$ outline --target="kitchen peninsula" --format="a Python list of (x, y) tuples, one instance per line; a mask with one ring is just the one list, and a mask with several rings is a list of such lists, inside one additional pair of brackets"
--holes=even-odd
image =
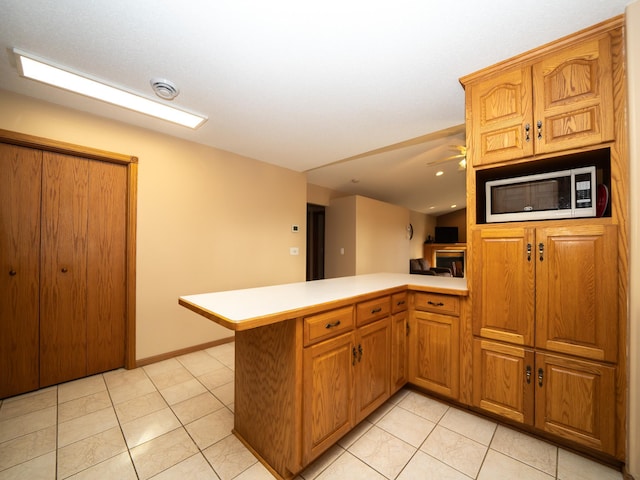
[(273, 474), (281, 478), (291, 478), (309, 464), (371, 413), (407, 382), (427, 387), (441, 394), (455, 396), (458, 392), (461, 309), (461, 299), (468, 295), (466, 279), (458, 278), (401, 274), (380, 273), (179, 297), (179, 304), (235, 332), (236, 355), (234, 432)]

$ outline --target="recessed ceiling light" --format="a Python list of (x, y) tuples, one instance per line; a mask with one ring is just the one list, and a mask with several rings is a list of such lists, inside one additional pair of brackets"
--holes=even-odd
[(25, 77), (122, 107), (195, 129), (201, 125), (207, 118), (203, 116), (197, 115), (157, 102), (109, 85), (101, 81), (93, 79), (84, 74), (74, 73), (70, 69), (56, 66), (50, 62), (14, 49), (20, 74)]
[(437, 171), (435, 175), (437, 176), (441, 176), (445, 173), (444, 172), (440, 170), (441, 171)]
[(458, 205), (455, 204), (451, 205), (450, 209), (451, 208), (456, 208), (457, 206)]

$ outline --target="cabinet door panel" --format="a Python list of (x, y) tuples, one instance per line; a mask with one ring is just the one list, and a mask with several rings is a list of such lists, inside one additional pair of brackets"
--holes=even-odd
[(320, 454), (351, 429), (355, 422), (354, 399), (354, 375), (353, 334), (349, 333), (304, 349), (303, 360), (304, 377), (303, 400), (303, 455), (305, 464)]
[(86, 311), (87, 292), (86, 283), (87, 261), (87, 224), (88, 160), (47, 152), (43, 153), (42, 197), (42, 234), (40, 317), (40, 385), (45, 386), (81, 377), (86, 375)]
[(478, 339), (474, 339), (474, 354), (473, 401), (474, 405), (490, 412), (501, 415), (524, 424), (532, 425), (534, 418), (534, 371), (534, 355), (532, 350)]
[(408, 327), (408, 313), (405, 309), (405, 311), (392, 315), (392, 332), (391, 355), (391, 394), (403, 387), (407, 381), (408, 374), (407, 370), (408, 362), (408, 347), (407, 343)]
[(613, 400), (615, 393), (615, 369), (609, 366), (552, 355), (536, 353), (536, 376), (539, 370), (542, 372), (542, 385), (536, 389), (536, 427), (613, 455), (615, 451), (615, 404)]
[(127, 170), (124, 165), (94, 161), (89, 164), (88, 208), (91, 213), (88, 220), (87, 303), (87, 375), (118, 368), (123, 366), (125, 353), (126, 277), (125, 265), (126, 237)]
[[(554, 55), (548, 56), (533, 66), (534, 118), (536, 125), (536, 153), (547, 153), (601, 143), (614, 139), (613, 90), (610, 35), (607, 34), (601, 37), (561, 51)], [(541, 121), (540, 136), (537, 127), (537, 121)]]
[(613, 225), (586, 225), (569, 228), (541, 228), (537, 230), (537, 243), (544, 246), (543, 261), (537, 258), (536, 301), (536, 346), (545, 349), (600, 360), (615, 361), (617, 357), (617, 301), (617, 227)]
[[(473, 326), (475, 335), (532, 347), (534, 340), (533, 333), (535, 297), (535, 248), (532, 244), (534, 237), (532, 228), (504, 228), (475, 230), (473, 234), (475, 249), (473, 275), (473, 284), (475, 291)], [(530, 247), (532, 254), (527, 254)]]
[(356, 421), (360, 421), (371, 413), (388, 399), (390, 387), (390, 317), (365, 326), (358, 329), (357, 342), (358, 362), (356, 368)]
[(411, 330), (411, 351), (410, 374), (411, 382), (437, 393), (457, 399), (459, 390), (459, 317), (422, 312), (414, 312), (414, 319)]
[[(472, 165), (477, 166), (533, 155), (532, 92), (531, 70), (529, 66), (514, 69), (468, 87), (468, 94), (471, 98), (471, 122), (473, 126), (469, 139), (468, 151)], [(525, 127), (528, 123), (529, 127), (528, 140)]]
[(0, 398), (14, 395), (39, 388), (39, 283), (41, 171), (42, 155), (40, 151), (0, 143), (0, 373)]

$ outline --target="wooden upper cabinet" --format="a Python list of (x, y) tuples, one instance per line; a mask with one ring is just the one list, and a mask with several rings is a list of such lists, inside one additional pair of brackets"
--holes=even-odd
[(525, 227), (506, 227), (504, 228), (487, 228), (474, 230), (473, 237), (475, 255), (472, 281), (475, 291), (475, 300), (473, 304), (473, 329), (475, 335), (525, 346), (534, 346), (535, 296), (535, 274), (534, 229)]
[[(499, 74), (473, 85), (469, 89), (467, 97), (471, 103), (470, 107), (471, 123), (474, 127), (469, 130), (468, 151), (473, 166), (481, 165), (533, 155), (533, 140), (531, 142), (532, 90), (531, 67), (522, 67)], [(529, 133), (524, 129), (529, 124)]]
[(542, 253), (537, 252), (536, 293), (536, 347), (596, 360), (615, 362), (617, 358), (618, 318), (617, 258), (617, 225), (581, 225), (579, 226), (538, 228), (536, 232), (536, 245), (543, 249)]
[(545, 154), (603, 143), (614, 139), (614, 122), (613, 81), (611, 47), (611, 33), (605, 33), (592, 39), (580, 42), (574, 46), (553, 50), (537, 58), (517, 64), (517, 59), (502, 68), (493, 68), (483, 76), (481, 71), (472, 80), (462, 79), (467, 91), (467, 146), (471, 164), (475, 167), (505, 161), (529, 157), (535, 154)]
[(536, 153), (548, 153), (596, 144), (614, 139), (613, 87), (611, 53), (611, 37), (607, 34), (600, 37), (563, 50), (547, 57), (533, 65), (534, 119), (536, 123)]

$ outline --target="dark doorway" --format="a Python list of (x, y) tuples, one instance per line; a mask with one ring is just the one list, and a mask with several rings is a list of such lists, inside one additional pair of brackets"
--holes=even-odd
[(307, 242), (306, 281), (324, 279), (325, 219), (325, 207), (320, 205), (311, 204), (307, 204)]

